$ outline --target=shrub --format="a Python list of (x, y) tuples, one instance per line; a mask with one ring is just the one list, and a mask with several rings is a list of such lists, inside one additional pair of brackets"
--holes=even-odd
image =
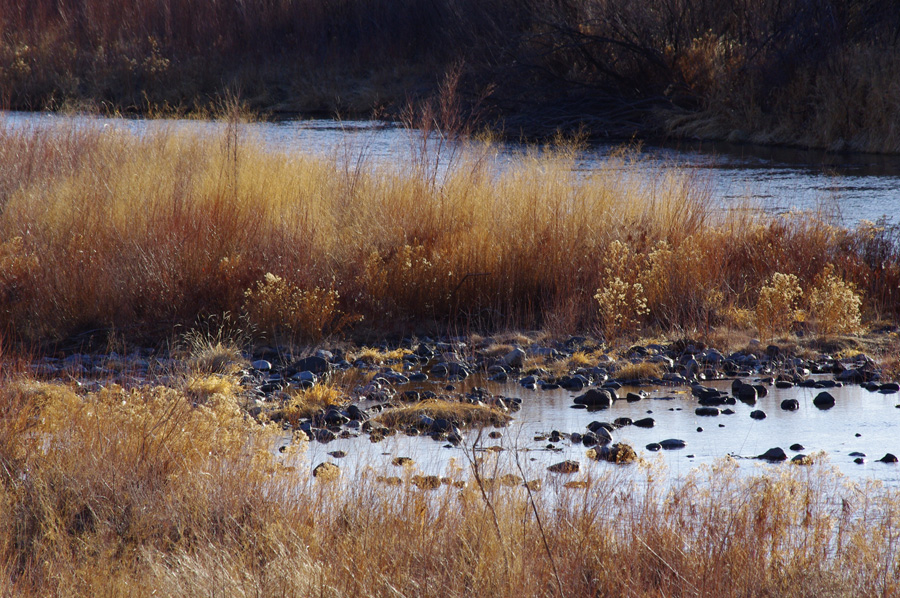
[(291, 340), (300, 340), (318, 342), (327, 331), (337, 328), (344, 320), (338, 306), (339, 295), (337, 291), (323, 289), (318, 286), (310, 290), (304, 290), (280, 277), (268, 272), (262, 280), (258, 282), (255, 289), (248, 289), (245, 293), (245, 310), (252, 324), (256, 325), (260, 330), (272, 333), (276, 338), (287, 337)]
[(761, 336), (765, 338), (770, 338), (776, 334), (787, 332), (798, 314), (796, 307), (802, 295), (798, 277), (794, 275), (775, 272), (761, 290), (756, 306), (756, 324)]
[(834, 266), (829, 264), (818, 277), (816, 283), (809, 296), (809, 311), (821, 336), (826, 336), (837, 333), (853, 334), (861, 331), (861, 318), (860, 307), (862, 301), (854, 286), (835, 274)]
[(597, 290), (594, 299), (598, 302), (601, 325), (607, 341), (612, 341), (624, 333), (633, 332), (639, 325), (643, 316), (649, 313), (643, 285), (639, 282), (634, 281), (639, 267), (639, 261), (629, 247), (620, 241), (614, 241), (608, 246), (605, 257), (605, 285)]

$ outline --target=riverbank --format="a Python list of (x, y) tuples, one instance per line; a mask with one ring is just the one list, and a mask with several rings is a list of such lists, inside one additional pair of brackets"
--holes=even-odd
[[(426, 373), (437, 390), (480, 374), (532, 377), (543, 387), (584, 376), (586, 390), (608, 396), (614, 382), (674, 384), (670, 374), (710, 385), (718, 375), (779, 375), (779, 383), (827, 382), (852, 384), (880, 373), (848, 340), (828, 359), (811, 347), (751, 347), (727, 355), (694, 341), (644, 343), (612, 352), (592, 349), (598, 339), (558, 339), (518, 333), (486, 337), (418, 339), (377, 348), (331, 345), (315, 354), (243, 353), (218, 337), (192, 337), (173, 354), (83, 355), (4, 366), (0, 397), (0, 538), (1, 588), (17, 595), (173, 594), (377, 596), (394, 592), (441, 596), (630, 594), (801, 595), (816, 591), (844, 595), (894, 595), (897, 489), (843, 476), (821, 452), (761, 469), (734, 457), (677, 476), (647, 447), (628, 452), (606, 437), (627, 434), (625, 421), (581, 432), (577, 441), (568, 430), (533, 442), (579, 446), (577, 460), (530, 449), (531, 439), (516, 440), (500, 415), (519, 416), (512, 401), (483, 394), (465, 401), (407, 395), (416, 372)], [(480, 423), (454, 421), (435, 445), (458, 443), (458, 456), (432, 472), (424, 452), (390, 454), (385, 465), (363, 460), (355, 470), (325, 435), (362, 434), (355, 442), (389, 449), (375, 434), (440, 434), (436, 429), (422, 431), (423, 417), (439, 422), (431, 407), (437, 400), (495, 411)], [(776, 408), (753, 385), (756, 409)], [(414, 419), (384, 416), (421, 406)], [(748, 394), (729, 383), (741, 407)], [(593, 417), (610, 419), (614, 408), (593, 412)], [(803, 372), (829, 370), (825, 378)], [(777, 392), (772, 379), (759, 385)], [(884, 340), (870, 339), (869, 351)], [(463, 417), (458, 409), (442, 417)]]
[(512, 329), (545, 329), (555, 334), (597, 333), (610, 343), (677, 330), (706, 336), (725, 329), (749, 330), (763, 341), (789, 332), (820, 337), (897, 324), (900, 246), (893, 227), (865, 222), (848, 230), (815, 213), (775, 215), (752, 209), (727, 209), (713, 205), (703, 179), (677, 165), (648, 174), (629, 167), (636, 155), (625, 149), (588, 174), (572, 167), (578, 151), (570, 145), (534, 151), (496, 169), (489, 144), (451, 145), (427, 138), (395, 164), (367, 163), (363, 153), (352, 160), (273, 149), (245, 136), (237, 126), (209, 134), (162, 128), (139, 136), (117, 128), (47, 126), (5, 127), (0, 134), (0, 213), (2, 289), (0, 317), (8, 344), (36, 348), (104, 346), (121, 342), (150, 346), (169, 343), (175, 334), (212, 325), (238, 330), (260, 343), (314, 343), (326, 336), (343, 335), (360, 343), (390, 336)]
[(597, 137), (657, 137), (733, 141), (884, 153), (900, 152), (900, 97), (893, 82), (898, 78), (897, 12), (888, 0), (862, 0), (851, 3), (823, 0), (748, 5), (739, 1), (686, 3), (658, 0), (637, 8), (627, 2), (471, 1), (391, 4), (345, 0), (327, 6), (306, 1), (275, 4), (261, 1), (208, 5), (189, 0), (169, 0), (151, 5), (131, 0), (113, 12), (102, 2), (36, 1), (24, 6), (13, 0), (0, 4), (0, 107), (21, 110), (90, 109), (108, 113), (177, 114), (217, 111), (236, 99), (254, 113), (328, 115), (403, 115), (452, 130), (488, 128), (511, 137), (547, 138), (579, 131)]

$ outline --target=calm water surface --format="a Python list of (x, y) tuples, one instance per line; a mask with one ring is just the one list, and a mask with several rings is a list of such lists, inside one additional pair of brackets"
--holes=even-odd
[[(568, 458), (587, 465), (586, 447), (564, 439), (551, 450), (547, 450), (548, 440), (536, 441), (535, 436), (553, 431), (585, 433), (591, 421), (611, 422), (618, 417), (640, 418), (651, 417), (656, 420), (655, 428), (645, 429), (629, 426), (619, 429), (613, 434), (615, 440), (629, 443), (646, 458), (662, 458), (671, 474), (679, 478), (702, 464), (711, 464), (727, 455), (739, 457), (742, 469), (752, 472), (768, 468), (787, 467), (787, 464), (769, 464), (752, 458), (774, 447), (781, 447), (791, 458), (797, 453), (788, 448), (796, 442), (804, 446), (803, 454), (825, 451), (830, 462), (853, 479), (877, 478), (891, 485), (900, 485), (900, 465), (877, 462), (887, 451), (900, 456), (900, 395), (872, 393), (856, 385), (828, 390), (836, 399), (835, 407), (826, 411), (818, 410), (811, 401), (822, 390), (802, 388), (782, 389), (769, 388), (769, 394), (752, 407), (739, 402), (729, 407), (736, 413), (714, 417), (697, 416), (694, 411), (698, 405), (687, 388), (664, 388), (650, 391), (650, 397), (637, 402), (617, 401), (610, 409), (592, 412), (571, 408), (576, 393), (563, 390), (527, 390), (515, 384), (489, 386), (491, 392), (523, 398), (522, 407), (508, 427), (498, 429), (504, 435), (499, 439), (487, 438), (487, 429), (480, 438), (480, 447), (502, 446), (509, 466), (514, 465), (512, 451), (518, 451), (521, 463), (540, 469)], [(369, 466), (379, 471), (391, 471), (390, 462), (396, 456), (409, 456), (427, 474), (442, 475), (453, 461), (465, 464), (466, 450), (424, 437), (409, 437), (399, 433), (375, 445), (364, 435), (357, 439), (339, 439), (327, 444), (311, 443), (307, 452), (312, 466), (327, 459), (350, 469)], [(686, 448), (655, 453), (647, 450), (646, 445), (670, 438), (685, 440)], [(801, 409), (791, 412), (780, 410), (780, 402), (787, 398), (797, 398)], [(762, 409), (769, 416), (763, 420), (750, 419), (750, 411)], [(730, 390), (731, 381), (717, 381), (707, 385)], [(856, 464), (852, 453), (865, 453), (866, 464)], [(328, 453), (339, 450), (347, 452), (345, 459), (334, 459)], [(470, 447), (478, 433), (469, 430), (465, 440)]]

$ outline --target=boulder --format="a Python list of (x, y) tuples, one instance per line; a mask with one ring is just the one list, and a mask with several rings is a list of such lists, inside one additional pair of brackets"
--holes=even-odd
[(831, 394), (826, 391), (823, 391), (816, 396), (813, 400), (813, 403), (818, 409), (825, 410), (832, 408), (835, 404), (835, 398)]
[(772, 462), (778, 462), (785, 461), (787, 457), (786, 453), (779, 447), (774, 447), (761, 454), (756, 457), (757, 459), (764, 460)]
[(636, 427), (643, 428), (653, 428), (655, 425), (655, 419), (648, 417), (633, 421), (633, 425)]
[(520, 368), (523, 366), (526, 356), (525, 351), (520, 348), (514, 348), (501, 358), (501, 363), (506, 366), (512, 368)]
[(686, 447), (686, 442), (682, 440), (678, 439), (666, 439), (658, 443), (662, 449), (668, 450), (672, 450), (681, 449)]
[(716, 416), (720, 415), (720, 410), (716, 407), (709, 407), (703, 406), (705, 407), (699, 407), (695, 409), (695, 414), (699, 416)]
[(584, 405), (588, 407), (599, 408), (609, 408), (614, 400), (609, 389), (592, 389), (575, 398), (573, 402), (577, 405)]
[(308, 371), (320, 376), (331, 371), (331, 365), (325, 358), (318, 356), (311, 356), (300, 360), (291, 365), (289, 369), (296, 371)]
[(786, 399), (781, 402), (781, 409), (787, 411), (795, 411), (799, 409), (799, 401), (796, 399)]
[(768, 416), (761, 410), (755, 410), (750, 413), (750, 417), (755, 420), (762, 420), (766, 418)]
[(570, 474), (578, 472), (580, 468), (578, 461), (566, 460), (552, 465), (547, 468), (549, 472), (564, 474)]

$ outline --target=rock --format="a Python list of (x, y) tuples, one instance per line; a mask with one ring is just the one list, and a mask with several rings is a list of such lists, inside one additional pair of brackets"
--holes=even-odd
[(879, 462), (888, 463), (897, 463), (898, 461), (898, 457), (891, 453), (886, 453), (882, 458), (878, 460)]
[(251, 367), (258, 371), (263, 371), (267, 372), (272, 369), (272, 365), (269, 361), (263, 360), (257, 360), (251, 363)]
[(768, 390), (765, 385), (760, 384), (751, 386), (756, 390), (758, 398), (765, 398), (768, 394)]
[(421, 475), (414, 475), (410, 480), (411, 483), (422, 490), (434, 490), (440, 487), (442, 483), (440, 478), (438, 476), (430, 475), (425, 476)]
[(794, 444), (793, 444), (789, 447), (791, 451), (800, 451), (805, 450), (805, 448), (802, 444), (796, 443)]
[(699, 416), (717, 416), (720, 414), (720, 410), (715, 407), (699, 407), (695, 409), (695, 414)]
[(581, 390), (588, 386), (588, 381), (584, 376), (578, 375), (563, 378), (558, 385), (567, 390), (576, 392)]
[(501, 358), (501, 363), (506, 366), (512, 368), (520, 368), (523, 366), (526, 356), (525, 351), (520, 348), (514, 348)]
[(318, 375), (327, 374), (331, 369), (330, 363), (324, 358), (317, 356), (311, 356), (300, 360), (291, 365), (290, 368), (295, 371), (308, 371)]
[(626, 417), (619, 417), (614, 420), (613, 424), (618, 428), (629, 426), (633, 424), (633, 419)]
[(682, 440), (678, 439), (667, 439), (658, 443), (662, 449), (668, 450), (672, 450), (681, 449), (686, 447), (686, 442)]
[(411, 467), (415, 465), (414, 460), (408, 457), (395, 457), (392, 461), (392, 465), (400, 467)]
[(785, 461), (787, 458), (787, 456), (783, 450), (779, 447), (774, 447), (761, 454), (756, 457), (757, 459), (775, 462)]
[(799, 409), (799, 401), (796, 399), (786, 399), (781, 402), (781, 409), (787, 411), (795, 411)]
[(767, 415), (761, 410), (755, 410), (750, 413), (750, 417), (755, 420), (761, 420), (766, 419)]
[(641, 394), (633, 392), (628, 392), (625, 398), (627, 402), (635, 402), (639, 401), (643, 398)]
[(884, 383), (878, 387), (878, 392), (884, 394), (891, 394), (895, 393), (900, 392), (900, 384), (892, 382), (890, 383)]
[(312, 472), (312, 476), (322, 481), (332, 481), (336, 479), (340, 476), (340, 470), (338, 466), (329, 462), (323, 462), (314, 468)]
[(655, 419), (648, 417), (634, 421), (633, 424), (635, 427), (644, 428), (653, 428), (655, 425)]
[(311, 431), (314, 438), (319, 442), (325, 444), (334, 440), (337, 438), (336, 434), (330, 430), (323, 428), (313, 428)]
[(746, 384), (740, 386), (735, 394), (737, 399), (746, 404), (752, 405), (756, 403), (759, 395), (756, 387)]
[(818, 408), (822, 410), (826, 410), (832, 408), (835, 404), (835, 399), (829, 392), (823, 391), (816, 396), (813, 400), (813, 404)]
[(603, 447), (598, 450), (594, 449), (587, 451), (587, 456), (592, 459), (605, 461), (618, 464), (625, 464), (633, 462), (637, 459), (637, 455), (633, 448), (629, 445), (624, 443), (618, 443)]
[(552, 465), (547, 468), (550, 472), (565, 474), (570, 474), (578, 472), (580, 468), (578, 461), (567, 460), (562, 462)]
[(650, 451), (656, 452), (662, 449), (662, 446), (658, 443), (651, 443), (645, 446), (645, 448)]
[(588, 407), (599, 408), (607, 408), (611, 406), (613, 399), (610, 390), (606, 389), (592, 389), (575, 398), (573, 402), (577, 405), (584, 405)]
[(806, 455), (802, 454), (798, 454), (791, 458), (791, 463), (797, 465), (804, 465), (804, 466), (813, 464), (813, 459)]
[(334, 451), (327, 453), (334, 458), (338, 458), (338, 459), (346, 457), (346, 453), (344, 451), (336, 450), (338, 451)]

